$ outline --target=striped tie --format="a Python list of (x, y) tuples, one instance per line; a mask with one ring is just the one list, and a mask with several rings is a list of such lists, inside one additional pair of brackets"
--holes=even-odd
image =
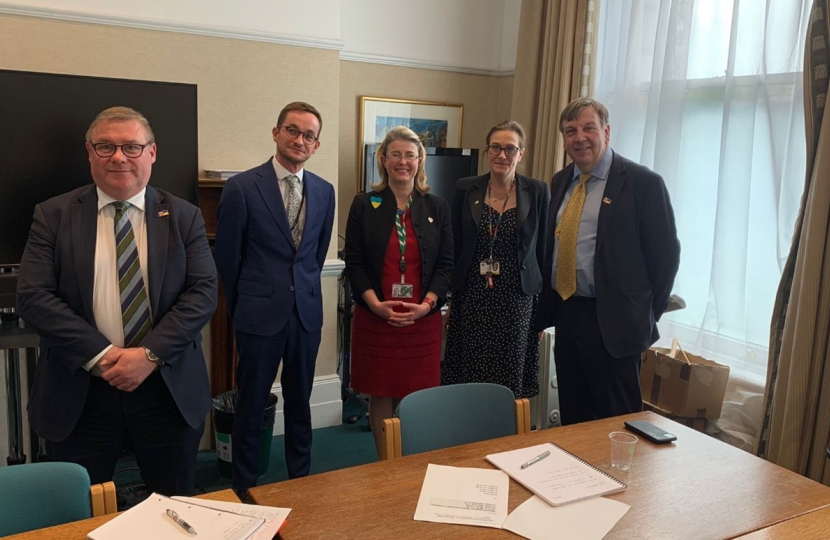
[(586, 197), (586, 183), (593, 176), (589, 173), (581, 173), (579, 179), (579, 184), (576, 185), (555, 231), (555, 235), (559, 245), (557, 257), (556, 282), (556, 290), (565, 301), (576, 292), (577, 285), (576, 281), (576, 250), (579, 226)]
[(115, 212), (115, 238), (122, 319), (124, 330), (124, 347), (138, 347), (152, 326), (148, 299), (141, 270), (139, 257), (133, 229), (126, 211), (131, 205), (123, 202), (114, 202)]

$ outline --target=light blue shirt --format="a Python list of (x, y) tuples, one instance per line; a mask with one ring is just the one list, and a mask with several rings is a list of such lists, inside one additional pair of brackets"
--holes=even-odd
[[(593, 170), (584, 172), (590, 172), (592, 176), (586, 184), (586, 198), (581, 217), (578, 231), (576, 251), (576, 279), (577, 283), (576, 296), (591, 297), (596, 297), (594, 273), (594, 263), (599, 214), (613, 157), (613, 152), (609, 147)], [(579, 177), (582, 172), (575, 164), (574, 173), (557, 213), (556, 223), (558, 224), (578, 182)], [(556, 288), (556, 277), (559, 242), (554, 239), (553, 266), (551, 280), (552, 288)]]

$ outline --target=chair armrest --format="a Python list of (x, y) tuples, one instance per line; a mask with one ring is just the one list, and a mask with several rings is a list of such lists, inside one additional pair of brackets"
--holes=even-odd
[(516, 422), (517, 434), (530, 433), (530, 400), (525, 398), (515, 400)]
[(400, 419), (396, 418), (391, 418), (383, 420), (382, 435), (381, 453), (380, 460), (386, 460), (402, 457), (401, 440)]
[(115, 487), (114, 482), (110, 481), (100, 484), (95, 484), (90, 486), (90, 500), (93, 517), (116, 513), (117, 509)]

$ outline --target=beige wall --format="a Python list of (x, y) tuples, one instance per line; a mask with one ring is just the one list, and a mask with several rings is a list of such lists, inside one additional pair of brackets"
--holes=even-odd
[(402, 67), (347, 61), (342, 61), (340, 68), (340, 139), (339, 172), (340, 183), (338, 195), (340, 234), (344, 234), (349, 207), (357, 190), (359, 103), (360, 96), (368, 96), (420, 100), (463, 104), (462, 147), (482, 147), (484, 138), (489, 128), (509, 115), (513, 78), (466, 74), (443, 71)]
[[(270, 132), (280, 108), (289, 101), (299, 100), (310, 102), (321, 111), (324, 122), (320, 151), (309, 161), (309, 168), (337, 186), (338, 171), (339, 95), (340, 61), (338, 51), (185, 34), (4, 15), (0, 15), (0, 68), (17, 70), (190, 83), (198, 84), (199, 168), (246, 169), (263, 163), (275, 151)], [(325, 278), (325, 324), (317, 367), (317, 375), (334, 373), (336, 364), (336, 298), (334, 278)], [(336, 257), (333, 241), (328, 258)]]

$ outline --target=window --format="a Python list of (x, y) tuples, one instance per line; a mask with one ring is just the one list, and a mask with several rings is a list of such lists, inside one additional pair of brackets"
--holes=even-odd
[(686, 300), (687, 309), (667, 314), (660, 323), (663, 344), (676, 336), (684, 347), (732, 366), (734, 372), (763, 383), (766, 370), (770, 319), (781, 272), (789, 250), (804, 183), (806, 148), (804, 132), (802, 72), (803, 44), (811, 3), (797, 0), (624, 0), (601, 2), (595, 97), (608, 106), (611, 118), (611, 147), (622, 155), (649, 167), (663, 175), (672, 198), (681, 245), (681, 264), (673, 292)]

